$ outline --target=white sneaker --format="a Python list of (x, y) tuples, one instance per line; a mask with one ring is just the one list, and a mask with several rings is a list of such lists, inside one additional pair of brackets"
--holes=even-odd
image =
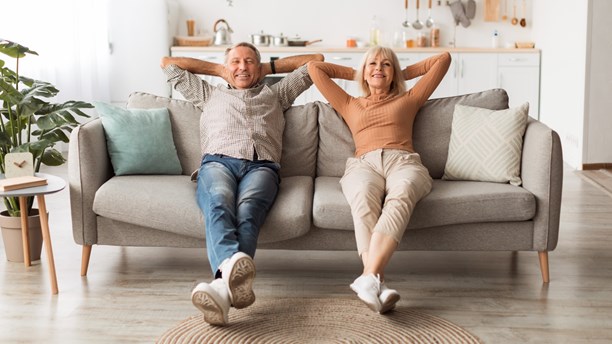
[(396, 303), (399, 301), (400, 297), (399, 293), (393, 289), (389, 289), (383, 282), (381, 285), (379, 299), (381, 303), (381, 309), (379, 313), (383, 314), (395, 308)]
[(209, 284), (207, 283), (199, 283), (193, 290), (191, 295), (192, 303), (203, 313), (205, 321), (213, 325), (225, 325), (228, 321), (228, 315), (230, 307), (230, 300), (227, 287), (223, 279), (216, 279)]
[(247, 307), (254, 303), (255, 299), (255, 295), (252, 288), (256, 272), (255, 269), (255, 265), (251, 257), (242, 252), (236, 252), (223, 267), (222, 278), (228, 287), (229, 297), (233, 306), (238, 309)]
[(369, 308), (375, 312), (380, 312), (382, 307), (379, 297), (381, 289), (381, 283), (379, 277), (372, 274), (368, 274), (370, 275), (361, 276), (356, 279), (350, 286), (351, 288), (357, 295)]

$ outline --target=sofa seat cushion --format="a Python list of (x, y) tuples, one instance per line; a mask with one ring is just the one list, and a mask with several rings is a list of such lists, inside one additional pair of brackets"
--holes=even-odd
[[(486, 222), (526, 221), (534, 218), (536, 210), (536, 201), (533, 194), (521, 187), (506, 184), (466, 181), (450, 181), (434, 179), (433, 188), (431, 192), (417, 204), (409, 224), (408, 229), (426, 228), (447, 225)], [(337, 177), (318, 177), (315, 181), (315, 191), (313, 203), (313, 222), (316, 227), (322, 228), (346, 230), (353, 230), (353, 223), (349, 206), (343, 194)]]
[[(114, 220), (201, 239), (205, 237), (204, 220), (196, 201), (196, 183), (191, 182), (189, 176), (179, 175), (140, 175), (136, 176), (115, 176), (102, 185), (96, 193), (93, 206), (93, 210), (97, 215)], [(310, 176), (283, 177), (276, 200), (260, 233), (260, 242), (272, 242), (290, 239), (304, 235), (310, 230), (313, 192), (313, 181)]]

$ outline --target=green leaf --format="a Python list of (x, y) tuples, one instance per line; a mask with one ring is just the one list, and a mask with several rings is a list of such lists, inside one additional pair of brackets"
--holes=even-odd
[(0, 145), (9, 145), (11, 144), (11, 140), (9, 136), (6, 132), (0, 132)]
[(54, 149), (49, 149), (44, 152), (44, 153), (42, 157), (42, 163), (48, 166), (59, 166), (65, 163), (67, 161), (66, 160), (63, 156), (58, 150)]
[(34, 131), (33, 134), (41, 138), (51, 142), (69, 142), (69, 138), (68, 136), (62, 128), (57, 128), (50, 131), (43, 132), (39, 130)]
[(26, 47), (16, 43), (10, 41), (4, 40), (0, 40), (0, 52), (11, 57), (15, 58), (19, 58), (23, 57), (27, 54), (39, 55), (35, 52)]

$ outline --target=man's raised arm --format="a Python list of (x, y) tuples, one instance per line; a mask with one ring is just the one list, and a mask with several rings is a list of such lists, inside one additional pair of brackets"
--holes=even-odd
[(168, 66), (173, 64), (184, 70), (188, 71), (194, 74), (199, 74), (215, 76), (226, 78), (224, 65), (198, 59), (185, 57), (163, 57), (161, 61), (161, 67), (164, 68)]
[(274, 72), (272, 69), (271, 63), (262, 63), (262, 73), (263, 75), (279, 73), (289, 73), (311, 61), (323, 61), (325, 57), (321, 54), (309, 54), (305, 55), (298, 55), (286, 57), (274, 60)]

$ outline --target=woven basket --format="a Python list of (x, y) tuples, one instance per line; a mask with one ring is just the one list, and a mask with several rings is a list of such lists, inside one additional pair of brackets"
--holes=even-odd
[(208, 46), (211, 44), (212, 40), (210, 37), (202, 36), (176, 36), (175, 39), (175, 45), (180, 46)]
[(517, 48), (524, 48), (522, 49), (529, 48), (534, 48), (535, 46), (535, 42), (515, 42), (516, 49)]

